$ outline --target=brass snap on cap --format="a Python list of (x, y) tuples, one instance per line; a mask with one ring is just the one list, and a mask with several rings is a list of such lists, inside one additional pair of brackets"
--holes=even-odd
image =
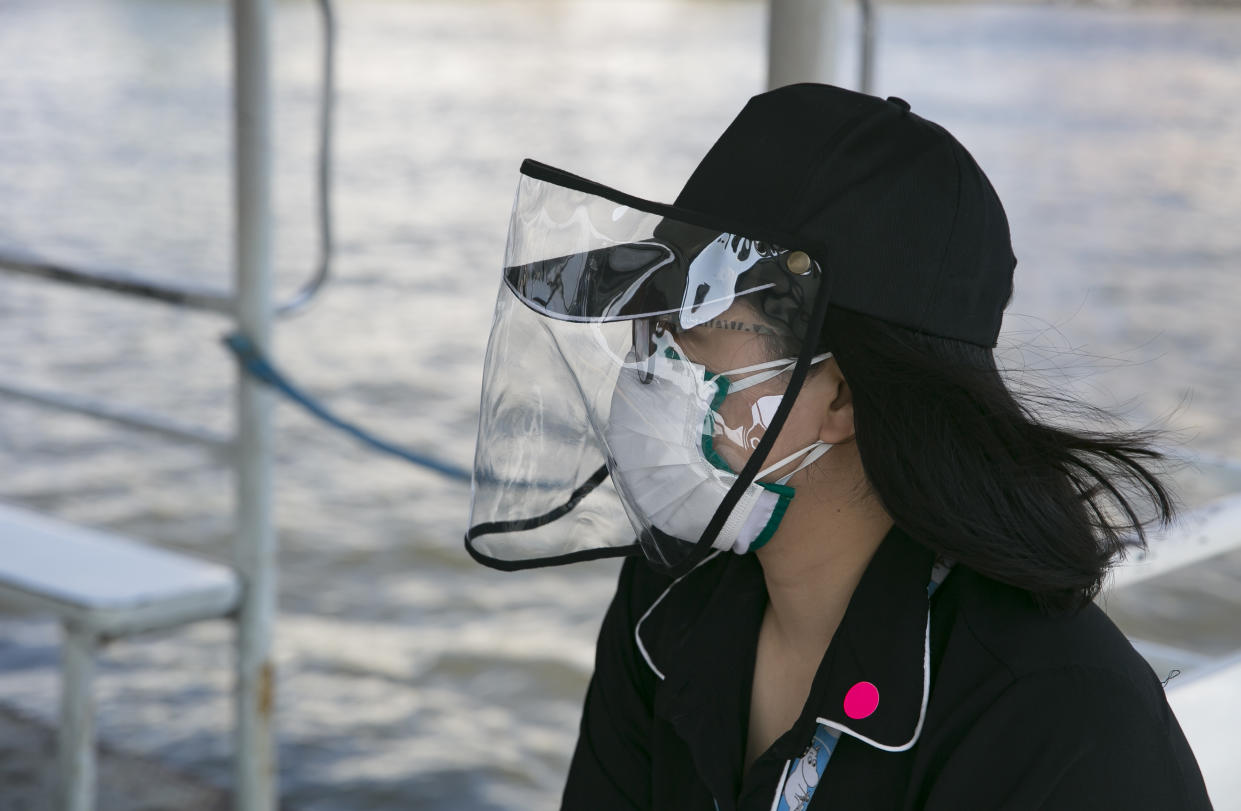
[(804, 251), (791, 251), (786, 257), (785, 263), (788, 270), (797, 275), (803, 275), (811, 269), (812, 263), (810, 257)]
[(889, 96), (886, 100), (899, 106), (905, 111), (909, 111), (911, 108), (910, 104), (906, 101), (896, 96)]

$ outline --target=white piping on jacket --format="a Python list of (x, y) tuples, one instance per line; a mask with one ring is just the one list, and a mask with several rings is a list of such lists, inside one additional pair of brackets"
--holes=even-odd
[(786, 762), (780, 778), (777, 782), (770, 811), (778, 811), (779, 803), (782, 796), (789, 773), (790, 767), (793, 761), (791, 758)]
[(665, 676), (653, 662), (640, 636), (641, 625), (645, 620), (675, 586), (701, 566), (712, 560), (720, 554), (722, 550), (716, 550), (693, 567), (690, 571), (674, 580), (659, 596), (644, 613), (635, 625), (634, 632), (634, 637), (638, 648), (647, 665), (660, 680), (664, 680)]
[(820, 724), (838, 730), (881, 750), (891, 752), (899, 752), (908, 750), (916, 743), (920, 735), (925, 719), (929, 698), (930, 660), (929, 636), (930, 632), (930, 610), (928, 607), (924, 645), (924, 658), (923, 667), (924, 671), (923, 694), (919, 718), (911, 739), (904, 744), (897, 746), (884, 745), (855, 731), (844, 725), (819, 717), (815, 720)]

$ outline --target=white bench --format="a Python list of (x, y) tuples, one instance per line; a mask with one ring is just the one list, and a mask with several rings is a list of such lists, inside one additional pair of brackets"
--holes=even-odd
[(231, 568), (140, 543), (119, 536), (43, 516), (11, 505), (0, 504), (0, 602), (59, 617), (64, 627), (61, 718), (58, 736), (61, 806), (66, 811), (85, 811), (93, 806), (95, 777), (94, 721), (92, 682), (97, 647), (112, 638), (228, 615), (237, 607), (241, 593), (240, 579)]

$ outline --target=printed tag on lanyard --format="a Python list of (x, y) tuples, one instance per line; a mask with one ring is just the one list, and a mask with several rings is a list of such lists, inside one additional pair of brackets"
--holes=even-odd
[(816, 730), (810, 746), (804, 754), (790, 763), (776, 807), (778, 811), (805, 811), (816, 788), (841, 734), (839, 731), (820, 725)]

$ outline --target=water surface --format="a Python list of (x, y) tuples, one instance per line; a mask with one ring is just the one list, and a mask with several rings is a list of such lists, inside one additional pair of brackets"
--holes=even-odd
[[(477, 2), (341, 4), (337, 277), (309, 314), (279, 325), (277, 359), (300, 383), (335, 409), (390, 437), (464, 464), (471, 458), (482, 358), (518, 165), (527, 155), (647, 198), (670, 200), (717, 134), (763, 82), (763, 7), (753, 2)], [(1004, 331), (1004, 359), (1142, 423), (1161, 419), (1197, 447), (1238, 456), (1241, 227), (1241, 12), (972, 5), (882, 7), (876, 93), (898, 95), (955, 133), (986, 170), (1007, 206), (1018, 260), (1017, 291)], [(470, 562), (460, 544), (468, 495), (461, 487), (367, 451), (286, 406), (278, 412), (276, 512), (282, 547), (278, 657), (282, 795), (293, 809), (552, 807), (561, 787), (615, 563), (519, 574), (492, 573)], [(66, 261), (226, 286), (231, 247), (227, 5), (195, 1), (103, 0), (51, 4), (6, 0), (0, 13), (0, 244)], [(112, 399), (225, 430), (230, 426), (232, 363), (218, 344), (224, 321), (0, 275), (0, 375), (23, 383)], [(0, 498), (225, 560), (232, 496), (228, 473), (196, 450), (8, 401), (0, 404)], [(210, 624), (114, 645), (105, 653), (98, 690), (102, 739), (224, 784), (229, 780), (230, 627)], [(292, 291), (314, 260), (311, 197), (317, 27), (310, 4), (278, 5), (276, 193), (280, 290)], [(56, 626), (42, 619), (0, 617), (0, 702), (47, 719), (55, 717)], [(1181, 636), (1200, 616), (1172, 600), (1163, 610)], [(852, 43), (841, 49), (842, 83), (852, 80)], [(1230, 622), (1228, 613), (1208, 616), (1207, 633)]]

